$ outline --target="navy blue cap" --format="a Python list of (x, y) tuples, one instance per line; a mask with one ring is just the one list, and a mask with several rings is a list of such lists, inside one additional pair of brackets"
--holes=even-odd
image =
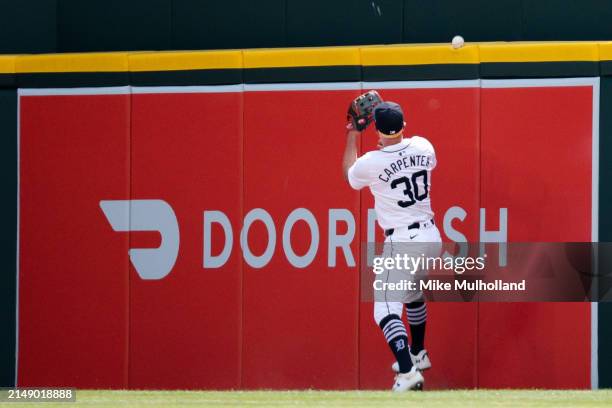
[(402, 109), (399, 104), (392, 102), (382, 102), (375, 107), (374, 114), (375, 125), (377, 130), (387, 135), (393, 135), (401, 131), (404, 126), (404, 118)]

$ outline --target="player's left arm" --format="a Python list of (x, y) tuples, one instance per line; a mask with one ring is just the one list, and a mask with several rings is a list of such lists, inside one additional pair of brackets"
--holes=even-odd
[(344, 150), (342, 166), (345, 179), (349, 182), (348, 174), (349, 170), (353, 165), (357, 159), (358, 153), (358, 140), (362, 132), (352, 129), (347, 130), (347, 137), (345, 150)]

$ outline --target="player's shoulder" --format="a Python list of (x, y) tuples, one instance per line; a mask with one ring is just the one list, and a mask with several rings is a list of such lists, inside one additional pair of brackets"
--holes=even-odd
[(381, 162), (384, 162), (386, 158), (385, 154), (379, 150), (373, 150), (365, 153), (357, 159), (356, 164), (355, 162), (356, 167), (364, 171), (370, 171), (380, 166)]
[(368, 151), (358, 158), (358, 161), (366, 162), (370, 161), (375, 160), (379, 157), (380, 153), (378, 150), (374, 150), (372, 151)]
[(418, 135), (414, 135), (410, 137), (410, 143), (433, 146), (432, 145), (432, 143), (426, 138), (422, 136)]
[(425, 137), (417, 135), (414, 135), (409, 139), (412, 146), (420, 148), (424, 150), (432, 151), (433, 153), (434, 149), (433, 144), (427, 139)]

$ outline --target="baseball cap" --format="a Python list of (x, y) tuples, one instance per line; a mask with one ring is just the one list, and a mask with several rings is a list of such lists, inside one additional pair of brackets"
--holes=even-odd
[(392, 102), (382, 102), (375, 107), (374, 112), (374, 118), (376, 129), (386, 135), (393, 135), (401, 131), (404, 126), (404, 118), (402, 109), (399, 104)]

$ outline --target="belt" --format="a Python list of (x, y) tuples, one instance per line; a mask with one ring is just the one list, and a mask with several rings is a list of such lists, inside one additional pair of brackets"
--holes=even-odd
[[(425, 226), (427, 223), (431, 222), (431, 225), (435, 225), (433, 218), (428, 221), (422, 222), (424, 223), (415, 222), (411, 224), (406, 227), (408, 230), (415, 229), (420, 229), (420, 228)], [(396, 228), (390, 228), (392, 229), (387, 229), (383, 232), (385, 236), (390, 236), (394, 233), (395, 229)]]

